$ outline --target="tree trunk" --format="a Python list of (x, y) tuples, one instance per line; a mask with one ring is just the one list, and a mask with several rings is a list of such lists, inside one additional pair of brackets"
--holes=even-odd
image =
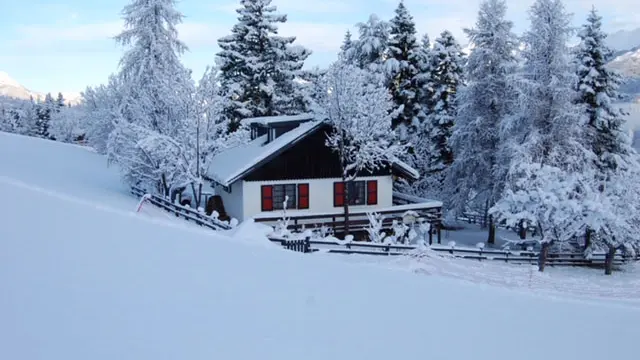
[(548, 256), (548, 254), (550, 243), (548, 242), (544, 242), (543, 241), (541, 250), (539, 254), (538, 263), (538, 268), (539, 272), (543, 272), (545, 268), (545, 264)]
[(349, 189), (348, 191), (349, 186), (349, 182), (346, 182), (346, 180), (343, 176), (344, 191), (343, 202), (344, 202), (343, 207), (344, 205), (344, 235), (345, 237), (350, 234), (349, 233)]
[(489, 226), (487, 243), (492, 245), (495, 244), (496, 234), (496, 228), (492, 214), (491, 216), (490, 214), (488, 218), (489, 220)]
[(163, 194), (162, 193), (163, 197), (171, 196), (170, 195), (170, 188), (167, 183), (166, 176), (165, 174), (162, 174), (161, 178), (161, 182)]
[(527, 233), (527, 229), (525, 225), (525, 220), (520, 220), (518, 227), (519, 229), (519, 236), (521, 240), (525, 240), (526, 238)]
[(614, 261), (615, 255), (617, 248), (613, 246), (609, 246), (607, 252), (605, 256), (605, 275), (612, 275)]
[(593, 231), (589, 228), (587, 228), (585, 232), (585, 239), (584, 250), (588, 249), (591, 245), (592, 241), (592, 235)]
[(192, 191), (196, 210), (201, 207), (202, 193), (202, 187), (203, 187), (202, 183), (199, 183), (197, 189), (193, 183), (191, 183)]
[(489, 200), (487, 199), (486, 203), (485, 201), (485, 206), (483, 214), (483, 220), (481, 226), (481, 228), (486, 228), (490, 222), (491, 221), (489, 218)]

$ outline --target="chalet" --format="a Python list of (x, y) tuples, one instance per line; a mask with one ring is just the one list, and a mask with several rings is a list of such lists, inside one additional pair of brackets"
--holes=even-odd
[[(292, 226), (315, 225), (330, 223), (339, 224), (344, 211), (344, 184), (341, 180), (341, 170), (338, 155), (325, 145), (326, 135), (332, 129), (327, 122), (317, 119), (311, 113), (302, 115), (254, 118), (244, 120), (250, 128), (251, 141), (247, 144), (229, 149), (211, 159), (206, 175), (211, 181), (220, 202), (216, 207), (217, 212), (241, 221), (251, 218), (261, 222), (272, 223), (283, 217), (286, 197), (286, 214), (292, 221)], [(393, 181), (396, 176), (415, 181), (419, 176), (418, 172), (405, 163), (396, 159), (390, 159), (388, 165), (376, 171), (359, 173), (356, 180), (349, 183), (350, 220), (363, 222), (368, 211), (399, 216), (408, 210), (419, 210), (429, 212), (430, 221), (439, 221), (442, 203), (437, 201), (423, 201), (416, 204), (404, 197), (402, 206), (396, 203), (397, 197), (393, 190)]]

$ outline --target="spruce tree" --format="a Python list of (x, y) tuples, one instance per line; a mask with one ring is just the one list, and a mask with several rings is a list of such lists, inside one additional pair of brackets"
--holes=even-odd
[[(418, 90), (418, 102), (421, 106), (422, 115), (421, 116), (422, 120), (433, 108), (433, 104), (431, 102), (434, 96), (433, 75), (433, 64), (431, 44), (428, 34), (424, 34), (422, 38), (418, 51), (418, 74), (416, 75), (416, 79)], [(425, 123), (423, 119), (422, 123)]]
[(52, 111), (55, 111), (55, 103), (51, 93), (47, 93), (43, 102), (38, 102), (36, 106), (36, 113), (37, 119), (35, 125), (35, 134), (37, 137), (46, 138), (50, 138), (49, 129)]
[[(431, 143), (430, 137), (431, 127), (426, 118), (433, 108), (431, 103), (434, 95), (432, 64), (432, 54), (430, 40), (428, 35), (424, 33), (418, 51), (418, 72), (415, 77), (417, 93), (416, 100), (420, 107), (420, 112), (417, 117), (419, 120), (413, 133), (409, 133), (407, 139), (410, 144), (406, 158), (409, 163), (423, 174), (428, 173), (430, 166), (430, 159)], [(419, 196), (428, 195), (424, 192), (427, 191), (426, 187), (429, 183), (429, 178), (423, 177), (418, 182), (404, 188), (403, 191), (415, 194)]]
[[(456, 156), (447, 183), (452, 195), (448, 198), (452, 211), (459, 213), (464, 212), (469, 205), (470, 194), (475, 194), (473, 206), (485, 214), (498, 199), (502, 191), (502, 183), (504, 179), (504, 168), (500, 153), (500, 126), (512, 113), (515, 101), (511, 78), (515, 72), (517, 64), (515, 54), (518, 44), (517, 36), (512, 32), (513, 23), (505, 19), (507, 7), (505, 0), (485, 0), (481, 3), (475, 29), (464, 29), (474, 47), (465, 66), (465, 79), (466, 85), (460, 92), (458, 114), (451, 139), (451, 145)], [(495, 242), (495, 229), (490, 219), (485, 219), (485, 224), (489, 224), (489, 243)]]
[(426, 117), (427, 124), (429, 131), (430, 148), (427, 154), (428, 158), (428, 163), (425, 175), (426, 179), (430, 184), (430, 191), (441, 193), (445, 172), (454, 161), (454, 156), (450, 141), (452, 130), (457, 114), (457, 95), (459, 87), (462, 86), (464, 58), (460, 46), (449, 31), (444, 31), (435, 41), (431, 59), (431, 78), (433, 93), (431, 99), (427, 100), (432, 107)]
[(542, 236), (539, 267), (542, 272), (549, 247), (554, 243), (567, 241), (584, 230), (582, 218), (584, 211), (580, 206), (580, 197), (587, 192), (580, 189), (582, 181), (580, 179), (589, 168), (589, 152), (584, 143), (581, 108), (574, 103), (577, 94), (574, 88), (577, 80), (570, 58), (568, 42), (573, 32), (571, 17), (560, 0), (536, 0), (530, 10), (531, 25), (522, 38), (525, 47), (522, 53), (524, 64), (518, 75), (517, 86), (518, 100), (514, 115), (501, 126), (501, 136), (504, 140), (502, 153), (508, 155), (501, 160), (506, 164), (505, 189), (502, 197), (490, 212), (511, 226), (534, 224), (540, 231)]
[[(594, 213), (600, 212), (605, 221), (600, 220), (592, 227), (588, 227), (585, 233), (585, 248), (592, 251), (592, 245), (607, 247), (606, 273), (610, 275), (613, 255), (626, 241), (624, 232), (637, 233), (637, 229), (630, 229), (628, 225), (638, 223), (638, 216), (628, 216), (638, 211), (627, 208), (633, 201), (627, 197), (639, 189), (636, 183), (638, 168), (637, 155), (631, 144), (628, 134), (624, 131), (625, 113), (614, 103), (621, 98), (618, 89), (622, 81), (620, 75), (606, 66), (614, 52), (605, 45), (606, 35), (602, 29), (602, 18), (593, 7), (578, 35), (581, 41), (576, 53), (578, 105), (584, 109), (586, 116), (586, 125), (585, 134), (587, 146), (593, 153), (594, 178), (593, 183), (599, 199), (607, 198), (612, 208), (599, 207)], [(621, 183), (625, 183), (623, 191), (615, 191)]]
[(217, 54), (216, 62), (221, 72), (221, 91), (230, 101), (223, 111), (223, 115), (229, 119), (230, 131), (237, 129), (242, 119), (251, 117), (293, 114), (307, 111), (308, 99), (301, 98), (295, 80), (302, 68), (305, 60), (310, 55), (310, 51), (300, 46), (294, 46), (295, 37), (283, 37), (278, 35), (278, 25), (287, 22), (286, 15), (276, 14), (277, 8), (271, 5), (271, 0), (241, 0), (241, 7), (237, 9), (238, 21), (233, 27), (230, 35), (217, 40), (222, 52)]
[(57, 96), (56, 103), (56, 104), (58, 108), (56, 111), (59, 111), (60, 108), (62, 108), (66, 107), (65, 100), (63, 95), (60, 91)]
[(628, 155), (630, 150), (626, 144), (627, 137), (622, 126), (624, 122), (624, 114), (620, 107), (615, 106), (614, 102), (621, 99), (618, 89), (622, 81), (620, 75), (606, 66), (614, 52), (605, 45), (606, 35), (602, 29), (602, 18), (593, 8), (578, 35), (581, 41), (576, 53), (577, 71), (578, 80), (577, 89), (579, 97), (577, 103), (584, 106), (587, 116), (587, 137), (592, 150), (597, 157), (597, 166), (603, 172), (610, 170), (615, 170), (618, 166), (619, 155)]
[(395, 16), (391, 19), (388, 46), (388, 57), (385, 63), (389, 78), (388, 87), (392, 95), (395, 106), (392, 124), (393, 128), (402, 127), (401, 135), (407, 132), (413, 133), (420, 122), (421, 109), (418, 99), (417, 77), (420, 70), (420, 50), (416, 35), (415, 24), (412, 17), (401, 0), (395, 11)]
[(357, 55), (357, 41), (352, 39), (352, 35), (351, 31), (347, 30), (344, 37), (343, 42), (340, 47), (340, 50), (338, 54), (338, 58), (344, 63), (354, 65), (358, 64), (357, 63), (356, 59)]

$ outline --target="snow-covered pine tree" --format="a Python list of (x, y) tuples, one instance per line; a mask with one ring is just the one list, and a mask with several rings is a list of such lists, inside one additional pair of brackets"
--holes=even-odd
[[(608, 203), (610, 208), (595, 206), (589, 213), (602, 221), (597, 221), (586, 232), (585, 246), (589, 252), (591, 246), (607, 249), (607, 262), (606, 273), (611, 274), (613, 256), (618, 249), (623, 249), (627, 246), (640, 245), (640, 241), (631, 241), (637, 235), (629, 235), (635, 231), (627, 226), (639, 222), (636, 210), (628, 206), (634, 202), (629, 195), (640, 192), (636, 183), (638, 168), (638, 155), (631, 146), (629, 136), (624, 129), (625, 113), (614, 103), (621, 99), (618, 89), (621, 83), (620, 75), (606, 66), (613, 53), (605, 43), (606, 35), (602, 28), (602, 18), (593, 7), (578, 35), (581, 41), (576, 53), (577, 72), (578, 80), (577, 86), (578, 96), (577, 103), (583, 107), (587, 115), (586, 132), (587, 145), (595, 155), (593, 184), (598, 194), (596, 203)], [(615, 214), (614, 218), (605, 216)], [(623, 182), (625, 187), (619, 187)]]
[(66, 107), (66, 101), (63, 94), (60, 92), (59, 92), (55, 101), (58, 108), (58, 109)]
[[(418, 72), (415, 77), (417, 92), (417, 101), (420, 106), (420, 112), (417, 117), (420, 121), (416, 125), (415, 132), (408, 135), (407, 141), (412, 144), (404, 158), (414, 167), (423, 171), (429, 168), (429, 160), (428, 156), (430, 149), (430, 141), (429, 137), (431, 128), (426, 119), (427, 114), (434, 108), (431, 102), (434, 97), (434, 89), (432, 65), (432, 53), (430, 40), (428, 34), (424, 34), (418, 49)], [(402, 191), (422, 196), (423, 190), (419, 183), (411, 186), (402, 186)]]
[[(501, 127), (501, 137), (504, 141), (504, 153), (510, 156), (502, 161), (509, 165), (505, 180), (506, 194), (517, 194), (513, 196), (506, 196), (497, 202), (490, 212), (513, 225), (532, 218), (543, 233), (540, 270), (544, 270), (544, 257), (552, 243), (565, 241), (584, 229), (584, 224), (579, 221), (582, 210), (570, 205), (582, 192), (578, 175), (587, 170), (592, 154), (584, 145), (582, 109), (573, 103), (576, 97), (575, 85), (577, 81), (569, 56), (568, 41), (573, 32), (570, 17), (560, 0), (536, 0), (530, 11), (531, 26), (522, 38), (525, 44), (523, 52), (524, 66), (517, 81), (518, 103), (515, 114)], [(545, 196), (548, 201), (526, 206), (528, 199), (534, 198), (547, 188), (549, 183), (558, 184), (552, 196)], [(550, 213), (556, 214), (549, 218)]]
[[(500, 156), (500, 126), (511, 115), (515, 105), (515, 96), (511, 85), (517, 65), (515, 54), (518, 44), (518, 39), (512, 31), (513, 23), (505, 19), (507, 7), (505, 0), (484, 0), (480, 6), (475, 28), (465, 30), (474, 48), (465, 65), (465, 77), (466, 86), (460, 89), (458, 113), (450, 141), (456, 159), (447, 175), (448, 205), (454, 214), (461, 214), (470, 206), (483, 212), (487, 218), (488, 209), (495, 204), (502, 194), (504, 177), (506, 169)], [(495, 240), (495, 227), (491, 219), (484, 218), (489, 230), (488, 243), (493, 244)]]
[(433, 91), (431, 99), (426, 100), (431, 107), (426, 115), (426, 128), (429, 141), (422, 144), (429, 147), (415, 150), (425, 157), (425, 167), (420, 170), (424, 177), (417, 186), (421, 187), (432, 196), (438, 196), (442, 193), (446, 170), (450, 167), (454, 159), (454, 154), (451, 148), (450, 139), (457, 112), (457, 102), (458, 90), (463, 84), (463, 77), (464, 55), (459, 45), (450, 32), (445, 30), (436, 40), (431, 55), (431, 73), (429, 77)]
[(51, 115), (52, 111), (56, 110), (55, 102), (51, 94), (52, 93), (46, 93), (44, 101), (37, 103), (36, 110), (37, 114), (36, 129), (35, 136), (48, 139), (50, 137), (49, 130)]
[(294, 46), (295, 37), (283, 37), (278, 35), (278, 25), (287, 21), (286, 15), (277, 14), (275, 6), (271, 5), (271, 0), (240, 0), (241, 7), (237, 9), (238, 21), (233, 27), (230, 34), (218, 40), (221, 51), (217, 54), (216, 63), (221, 72), (221, 85), (224, 96), (232, 100), (226, 105), (223, 113), (230, 121), (230, 131), (235, 131), (243, 118), (301, 113), (307, 111), (308, 101), (299, 97), (298, 85), (295, 81), (301, 70), (306, 59), (310, 55), (310, 51), (300, 46)]
[(361, 22), (356, 24), (359, 33), (359, 37), (355, 43), (354, 54), (354, 58), (356, 63), (361, 69), (365, 69), (376, 74), (384, 74), (383, 62), (388, 58), (389, 23), (380, 19), (376, 14), (371, 14), (366, 22)]
[(423, 113), (419, 102), (418, 83), (416, 78), (420, 71), (420, 49), (416, 35), (415, 25), (413, 18), (404, 4), (401, 0), (395, 11), (395, 16), (391, 19), (388, 44), (388, 57), (385, 62), (386, 71), (389, 78), (388, 87), (392, 95), (395, 106), (392, 127), (399, 130), (402, 138), (406, 138), (405, 134), (414, 132), (418, 125), (423, 121), (422, 117)]
[(602, 29), (602, 19), (594, 8), (590, 13), (585, 24), (578, 35), (581, 40), (576, 55), (578, 83), (577, 88), (579, 97), (576, 102), (584, 107), (588, 116), (587, 129), (587, 136), (593, 152), (597, 155), (598, 159), (597, 167), (603, 172), (616, 169), (618, 166), (617, 162), (623, 160), (617, 156), (628, 156), (631, 150), (627, 145), (627, 135), (623, 129), (624, 118), (625, 114), (620, 107), (614, 104), (621, 99), (618, 89), (622, 81), (621, 76), (614, 70), (609, 69), (606, 65), (614, 52), (605, 44), (606, 35)]
[(348, 222), (349, 214), (349, 186), (357, 176), (363, 172), (372, 171), (384, 166), (402, 154), (405, 150), (403, 146), (398, 143), (396, 133), (391, 130), (391, 118), (390, 111), (393, 106), (390, 95), (382, 81), (372, 84), (369, 72), (339, 60), (330, 67), (327, 73), (319, 84), (317, 108), (316, 113), (330, 122), (334, 129), (327, 139), (327, 146), (337, 153), (340, 160), (342, 172), (342, 180), (345, 184), (344, 202), (345, 220), (345, 233), (349, 232)]
[(122, 105), (119, 109), (124, 120), (115, 125), (115, 129), (110, 135), (107, 145), (109, 159), (118, 163), (126, 178), (131, 183), (168, 195), (173, 187), (184, 186), (183, 182), (187, 181), (184, 171), (186, 166), (182, 160), (186, 152), (178, 141), (193, 122), (195, 111), (193, 100), (195, 85), (188, 70), (182, 64), (179, 57), (187, 48), (185, 44), (179, 40), (176, 25), (182, 21), (183, 15), (175, 8), (176, 0), (133, 0), (130, 4), (125, 6), (122, 12), (126, 29), (116, 37), (116, 41), (128, 48), (120, 62), (119, 76), (124, 93)]
[[(424, 118), (433, 108), (433, 104), (430, 104), (434, 97), (433, 68), (433, 64), (431, 42), (428, 34), (424, 34), (420, 42), (418, 52), (419, 68), (416, 78), (418, 90), (418, 101), (421, 105), (421, 109), (422, 113), (421, 118)], [(423, 120), (421, 124), (427, 124)]]
[(343, 62), (355, 65), (356, 43), (352, 38), (352, 34), (350, 30), (347, 30), (344, 37), (343, 42), (340, 47), (340, 50), (338, 54), (338, 58)]

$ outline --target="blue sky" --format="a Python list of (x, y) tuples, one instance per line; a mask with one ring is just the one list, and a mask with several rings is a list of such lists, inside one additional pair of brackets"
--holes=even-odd
[[(82, 1), (78, 0), (36, 0), (26, 1), (0, 0), (3, 19), (0, 25), (0, 69), (31, 90), (40, 91), (81, 91), (87, 86), (105, 82), (109, 74), (116, 71), (122, 49), (110, 38), (122, 29), (120, 10), (129, 0)], [(386, 20), (392, 16), (398, 0), (272, 0), (280, 12), (288, 14), (289, 22), (281, 28), (281, 34), (298, 36), (298, 42), (314, 51), (307, 65), (325, 65), (334, 59), (345, 31), (358, 22), (366, 20), (370, 13), (375, 13)], [(238, 0), (182, 0), (177, 5), (186, 17), (179, 29), (181, 37), (191, 49), (183, 58), (185, 65), (194, 70), (194, 76), (198, 79), (207, 64), (213, 64), (216, 51), (216, 39), (227, 34), (236, 20), (234, 10), (238, 5)], [(466, 43), (461, 28), (473, 25), (479, 0), (404, 0), (407, 6), (414, 16), (419, 33), (428, 32), (432, 39), (445, 29), (450, 29), (462, 44)], [(640, 14), (637, 10), (636, 0), (564, 0), (568, 10), (573, 13), (576, 25), (580, 24), (591, 6), (595, 5), (605, 17), (605, 30), (612, 31), (640, 27)], [(520, 34), (527, 26), (527, 10), (533, 0), (509, 0), (509, 18), (516, 23), (516, 31)]]

